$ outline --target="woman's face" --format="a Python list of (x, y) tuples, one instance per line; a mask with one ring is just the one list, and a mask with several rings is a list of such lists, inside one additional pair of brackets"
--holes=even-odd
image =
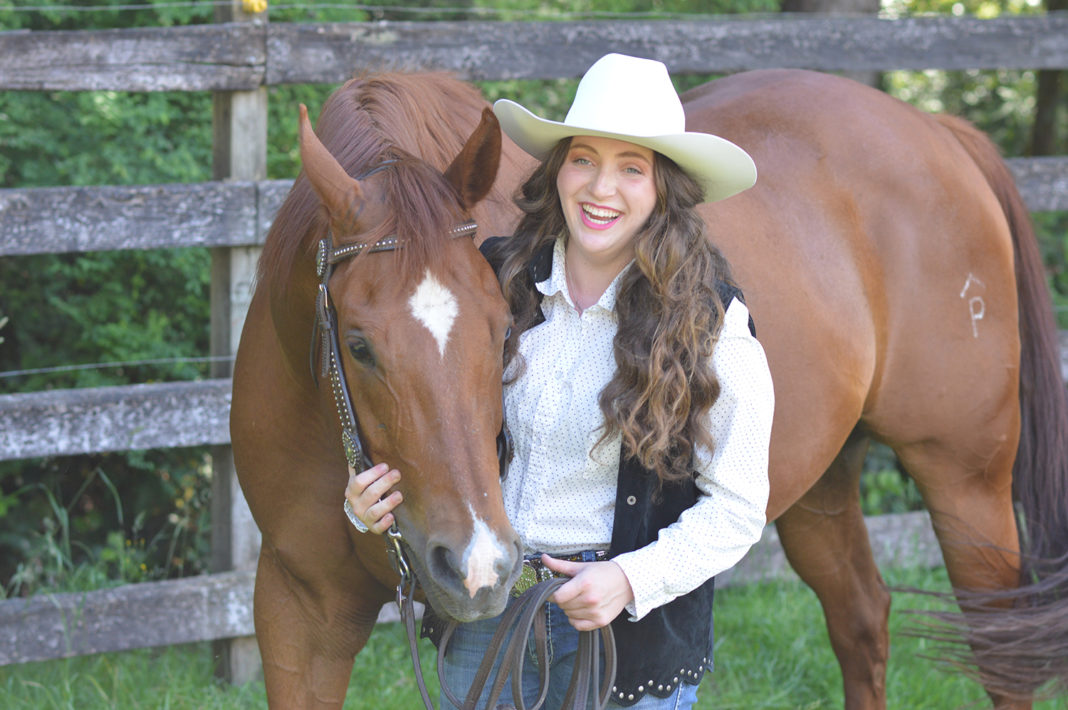
[(657, 200), (654, 176), (654, 154), (652, 150), (629, 142), (601, 137), (577, 136), (572, 138), (566, 158), (557, 175), (557, 186), (563, 213), (569, 230), (568, 253), (578, 256), (591, 265), (623, 268), (634, 256), (634, 239), (653, 211)]

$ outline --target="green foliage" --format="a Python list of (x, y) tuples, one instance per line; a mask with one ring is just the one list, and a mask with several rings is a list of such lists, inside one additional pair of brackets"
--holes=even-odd
[(123, 28), (145, 26), (166, 26), (209, 23), (213, 21), (214, 9), (212, 2), (192, 3), (176, 3), (171, 0), (66, 0), (59, 2), (52, 0), (0, 0), (0, 30), (28, 29), (37, 31)]
[(0, 463), (0, 596), (29, 596), (37, 593), (81, 591), (115, 585), (205, 572), (209, 552), (210, 506), (210, 460), (202, 449), (176, 449), (163, 452), (134, 451), (123, 454), (71, 457)]
[[(23, 556), (11, 578), (7, 589), (0, 589), (0, 596), (29, 594), (39, 590), (58, 591), (87, 591), (117, 584), (143, 581), (152, 577), (148, 569), (148, 558), (144, 538), (126, 538), (120, 530), (106, 531), (106, 544), (94, 549), (72, 535), (72, 527), (85, 527), (85, 518), (72, 519), (73, 507), (97, 479), (107, 490), (115, 504), (118, 515), (118, 525), (122, 526), (122, 509), (117, 490), (111, 480), (99, 469), (85, 482), (70, 505), (63, 505), (51, 489), (40, 483), (28, 487), (27, 498), (36, 492), (48, 507), (50, 514), (42, 518), (42, 530), (31, 532), (21, 543), (29, 553)], [(134, 535), (141, 530), (144, 516), (139, 514), (133, 525)]]
[[(150, 543), (139, 550), (146, 556), (146, 577), (154, 578), (202, 571), (206, 568), (209, 478), (203, 470), (204, 450), (135, 452), (0, 463), (0, 586), (8, 586), (11, 593), (29, 593), (41, 588), (54, 588), (79, 560), (91, 559), (114, 546), (114, 533), (134, 541), (148, 535)], [(131, 362), (205, 355), (209, 347), (208, 252), (201, 248), (57, 255), (0, 259), (0, 311), (10, 315), (0, 349), (0, 371), (44, 368), (82, 363)], [(0, 379), (0, 392), (98, 386), (202, 377), (206, 367), (188, 361), (39, 373)], [(78, 546), (56, 544), (57, 532), (74, 533)], [(119, 580), (130, 580), (129, 570), (118, 558), (112, 569)], [(70, 523), (57, 513), (56, 500), (71, 501), (60, 508), (73, 518)], [(101, 484), (104, 479), (115, 482), (111, 490)], [(122, 501), (110, 494), (121, 489)]]
[(864, 515), (877, 515), (908, 512), (923, 509), (923, 501), (912, 479), (895, 468), (888, 468), (864, 474), (861, 479), (861, 507)]
[(923, 510), (923, 500), (913, 480), (901, 471), (895, 454), (888, 446), (873, 442), (868, 452), (860, 480), (860, 499), (862, 512), (866, 515), (876, 515)]
[[(210, 479), (203, 449), (124, 453), (0, 463), (0, 585), (10, 594), (29, 594), (44, 589), (90, 588), (106, 584), (201, 572), (206, 568)], [(0, 372), (74, 365), (198, 357), (208, 354), (210, 255), (204, 248), (0, 258), (0, 312), (8, 318), (0, 348)], [(106, 92), (0, 92), (0, 187), (195, 182), (211, 179), (211, 97), (209, 93), (132, 93)], [(175, 25), (212, 21), (213, 6), (163, 7), (164, 3), (146, 2), (144, 11), (109, 9), (123, 1), (84, 3), (87, 13), (63, 9), (11, 11), (43, 3), (0, 0), (0, 28), (43, 30)], [(179, 362), (33, 374), (0, 379), (0, 393), (198, 378), (208, 373), (204, 365)], [(84, 573), (86, 562), (100, 562), (91, 576)]]
[(308, 107), (310, 120), (314, 123), (322, 105), (338, 85), (328, 84), (310, 85), (278, 86), (269, 88), (268, 109), (268, 122), (269, 128), (267, 164), (268, 176), (277, 179), (293, 179), (300, 171), (298, 128), (299, 104), (303, 103)]
[(130, 93), (102, 91), (98, 92), (0, 92), (0, 187), (25, 187), (103, 184), (140, 184), (202, 181), (211, 179), (211, 95), (203, 92)]
[[(0, 349), (0, 371), (50, 367), (83, 363), (120, 362), (203, 355), (208, 350), (209, 320), (208, 302), (210, 258), (206, 249), (177, 249), (32, 256), (0, 259), (0, 311), (9, 314), (4, 347)], [(204, 368), (180, 363), (166, 366), (132, 366), (108, 369), (88, 369), (65, 373), (47, 373), (0, 380), (0, 392), (40, 390), (61, 387), (87, 387), (172, 379), (190, 379), (204, 374)]]
[(546, 80), (512, 80), (479, 82), (477, 85), (487, 100), (492, 103), (502, 98), (515, 99), (520, 96), (523, 105), (540, 116), (552, 120), (562, 121), (574, 97), (578, 83), (578, 79), (550, 79)]
[(883, 5), (883, 12), (892, 17), (923, 15), (963, 16), (969, 15), (987, 19), (1006, 14), (1016, 15), (1039, 14), (1043, 12), (1043, 0), (887, 0)]
[(1054, 308), (1058, 319), (1058, 324), (1061, 329), (1068, 329), (1068, 212), (1052, 212), (1033, 214), (1037, 234), (1049, 277)]
[[(1033, 122), (1036, 100), (1036, 72), (1017, 70), (990, 70), (952, 71), (888, 71), (883, 77), (888, 92), (927, 111), (948, 113), (966, 118), (983, 130), (999, 145), (1005, 155), (1018, 156), (1026, 154)], [(892, 0), (884, 5), (884, 13), (890, 17), (934, 14), (991, 18), (1006, 14), (1030, 15), (1043, 13), (1042, 0)], [(1061, 111), (1058, 135), (1068, 136), (1068, 112)], [(1068, 153), (1068, 143), (1064, 143), (1061, 152)]]
[(1005, 155), (1017, 156), (1026, 154), (1035, 106), (1035, 72), (1012, 70), (974, 71), (930, 71), (920, 72), (895, 71), (886, 73), (884, 80), (888, 92), (926, 111), (937, 113), (947, 113), (967, 118), (987, 133), (1000, 147)]

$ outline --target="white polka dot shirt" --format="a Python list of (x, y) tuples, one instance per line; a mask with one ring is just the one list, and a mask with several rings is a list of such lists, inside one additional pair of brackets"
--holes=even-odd
[[(543, 295), (542, 308), (546, 322), (520, 335), (519, 351), (526, 360), (526, 370), (516, 382), (505, 385), (505, 413), (515, 451), (503, 487), (505, 509), (528, 554), (544, 552), (558, 555), (593, 549), (607, 549), (611, 541), (622, 438), (618, 434), (596, 446), (605, 422), (597, 398), (616, 370), (612, 346), (618, 323), (614, 309), (619, 275), (595, 305), (580, 313), (570, 298), (564, 273), (564, 248), (562, 238), (555, 245), (551, 277), (535, 285)], [(614, 558), (624, 571), (636, 596), (627, 608), (634, 620), (699, 586), (709, 578), (735, 565), (761, 536), (768, 498), (768, 450), (774, 402), (771, 378), (762, 346), (748, 331), (748, 309), (736, 299), (730, 304), (711, 360), (722, 388), (710, 412), (710, 428), (715, 447), (712, 453), (700, 446), (696, 452), (698, 501), (650, 545)]]

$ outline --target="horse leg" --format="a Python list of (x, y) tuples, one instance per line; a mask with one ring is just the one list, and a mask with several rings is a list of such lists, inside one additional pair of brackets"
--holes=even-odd
[(383, 601), (357, 597), (358, 586), (346, 588), (319, 575), (310, 578), (283, 562), (278, 551), (265, 544), (261, 549), (256, 579), (254, 609), (256, 630), (264, 668), (264, 678), (270, 708), (342, 708), (355, 656), (366, 645)]
[[(975, 449), (962, 448), (960, 441), (953, 447), (925, 442), (922, 446), (901, 448), (898, 452), (899, 458), (916, 482), (931, 516), (934, 530), (939, 541), (950, 581), (955, 590), (1012, 590), (1019, 585), (1019, 544), (1011, 491), (1011, 475), (1014, 447), (1004, 446), (989, 461), (969, 465), (959, 452)], [(997, 710), (1027, 710), (1032, 706), (1030, 701), (1009, 698), (986, 689)], [(996, 603), (1008, 607), (1013, 603), (1008, 599), (1003, 602), (992, 602), (988, 611), (996, 613)], [(982, 649), (976, 648), (976, 659), (982, 666)], [(985, 613), (974, 609), (970, 613)]]
[(859, 479), (869, 441), (866, 436), (854, 432), (824, 474), (808, 492), (776, 521), (781, 543), (791, 565), (817, 595), (823, 608), (830, 640), (842, 671), (846, 710), (886, 708), (886, 669), (889, 652), (888, 620), (890, 605), (890, 595), (875, 564), (859, 503)]

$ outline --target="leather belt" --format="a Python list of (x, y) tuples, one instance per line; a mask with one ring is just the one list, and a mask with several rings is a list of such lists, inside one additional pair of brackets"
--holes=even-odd
[[(566, 578), (566, 575), (552, 571), (542, 563), (540, 555), (532, 557), (525, 557), (523, 561), (520, 575), (510, 592), (513, 597), (519, 597), (529, 589), (546, 580), (554, 578)], [(602, 550), (593, 551), (593, 559), (589, 559), (589, 553), (578, 553), (571, 555), (550, 555), (558, 559), (575, 562), (604, 561), (607, 557), (607, 552)]]

